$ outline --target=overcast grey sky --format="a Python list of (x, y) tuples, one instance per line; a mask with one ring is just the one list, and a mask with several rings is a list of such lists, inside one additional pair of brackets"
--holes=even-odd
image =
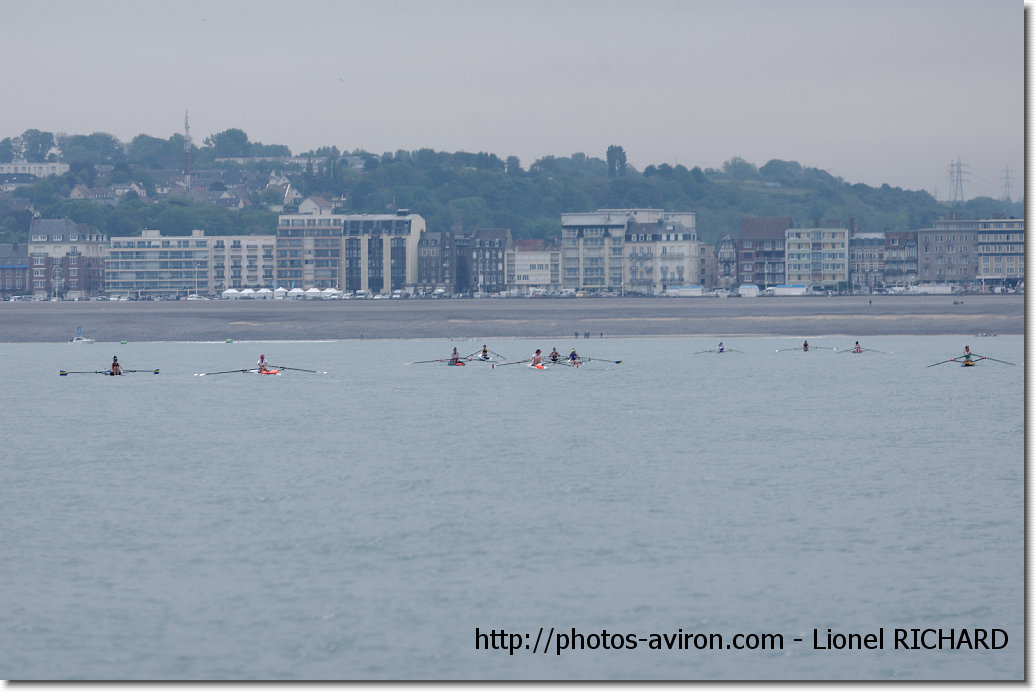
[(608, 145), (620, 144), (635, 168), (662, 163), (716, 168), (736, 155), (760, 166), (772, 159), (794, 160), (858, 183), (927, 190), (947, 198), (949, 164), (959, 158), (965, 169), (965, 196), (1003, 196), (1005, 167), (1010, 170), (1013, 199), (1021, 196), (1024, 160), (1024, 4), (1016, 0), (707, 0), (291, 0), (177, 0), (162, 3), (137, 0), (0, 0), (0, 56), (3, 62), (0, 138), (18, 136), (28, 128), (77, 134), (105, 131), (127, 142), (139, 133), (164, 138), (183, 130), (184, 110), (189, 110), (194, 141), (229, 128), (242, 128), (254, 142), (288, 145), (295, 154), (325, 145), (379, 152), (421, 148), (517, 155), (525, 168), (542, 156), (581, 152), (604, 159)]

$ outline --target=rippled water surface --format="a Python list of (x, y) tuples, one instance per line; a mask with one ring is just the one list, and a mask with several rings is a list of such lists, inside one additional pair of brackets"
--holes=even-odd
[[(830, 350), (795, 351), (801, 340), (753, 338), (727, 342), (743, 353), (694, 353), (716, 346), (701, 339), (595, 339), (556, 344), (504, 339), (488, 346), (515, 360), (555, 346), (600, 359), (578, 369), (404, 364), (477, 350), (482, 342), (404, 341), (0, 345), (8, 369), (4, 377), (0, 587), (0, 678), (17, 679), (1013, 679), (1023, 678), (1023, 337), (971, 338), (974, 351), (1018, 364), (928, 365), (959, 354), (966, 337), (871, 337), (862, 356)], [(570, 634), (645, 637), (657, 633), (782, 634), (783, 650), (651, 650), (648, 646), (555, 652), (558, 633)], [(1002, 650), (893, 650), (893, 628), (1002, 628), (1010, 640)], [(476, 650), (476, 629), (530, 635), (529, 646), (555, 628), (551, 652)], [(884, 650), (813, 650), (813, 630), (865, 633), (886, 631)], [(282, 376), (193, 374), (250, 367), (262, 351), (274, 363), (328, 374), (288, 371)], [(57, 372), (103, 369), (115, 352), (127, 368), (162, 371), (115, 378)], [(851, 339), (817, 336), (814, 346), (849, 347)]]

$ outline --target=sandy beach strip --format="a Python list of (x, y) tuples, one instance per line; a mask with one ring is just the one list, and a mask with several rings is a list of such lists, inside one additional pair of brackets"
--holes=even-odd
[(734, 298), (430, 299), (323, 301), (237, 301), (0, 302), (0, 342), (68, 342), (81, 325), (84, 336), (100, 341), (178, 341), (367, 339), (536, 337), (703, 336), (813, 336), (835, 334), (852, 336), (964, 334), (1024, 334), (1024, 295), (917, 296), (861, 296)]

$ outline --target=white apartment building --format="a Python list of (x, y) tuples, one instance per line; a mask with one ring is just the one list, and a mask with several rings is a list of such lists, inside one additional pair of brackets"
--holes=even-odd
[(215, 295), (229, 288), (272, 288), (275, 268), (274, 261), (275, 235), (232, 236), (206, 236), (203, 230), (193, 230), (191, 236), (163, 236), (160, 230), (144, 229), (139, 237), (111, 237), (105, 274), (105, 289), (111, 295), (139, 297), (170, 297), (190, 294)]
[(1025, 229), (1025, 219), (988, 219), (977, 221), (976, 241), (978, 260), (978, 270), (976, 278), (984, 284), (1000, 287), (1015, 287), (1019, 282), (1024, 281)]
[(56, 175), (63, 175), (69, 171), (70, 165), (66, 163), (46, 162), (34, 163), (24, 162), (4, 163), (0, 163), (0, 174), (29, 174), (41, 178)]

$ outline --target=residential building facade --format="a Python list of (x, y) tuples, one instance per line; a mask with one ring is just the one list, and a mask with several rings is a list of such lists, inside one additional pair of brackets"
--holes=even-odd
[(715, 287), (727, 290), (733, 290), (741, 284), (738, 273), (738, 243), (727, 234), (723, 236), (717, 244), (714, 251), (715, 263)]
[(14, 296), (28, 295), (31, 287), (29, 275), (30, 262), (28, 248), (25, 244), (0, 244), (0, 300), (5, 300)]
[(884, 269), (884, 287), (905, 287), (917, 283), (918, 269), (918, 254), (917, 231), (885, 231)]
[(620, 290), (624, 287), (623, 266), (624, 261), (623, 252), (625, 234), (630, 218), (628, 213), (620, 211), (612, 212), (604, 210), (592, 213), (562, 213), (562, 246), (563, 288), (578, 291)]
[(627, 291), (655, 295), (663, 294), (671, 287), (703, 286), (704, 282), (706, 258), (702, 251), (704, 246), (698, 240), (693, 228), (688, 228), (679, 223), (660, 217), (653, 223), (630, 222), (626, 231), (624, 247), (624, 255), (627, 260), (625, 273), (628, 279), (623, 285), (623, 293)]
[(35, 219), (30, 223), (28, 252), (30, 257), (31, 290), (37, 297), (57, 297), (71, 299), (79, 299), (100, 295), (105, 289), (104, 281), (105, 261), (108, 248), (108, 237), (86, 224), (74, 222), (67, 219)]
[(736, 286), (754, 284), (762, 288), (779, 285), (786, 283), (787, 277), (785, 244), (787, 240), (786, 232), (791, 226), (791, 217), (746, 217), (741, 220), (740, 231), (737, 242), (737, 263), (739, 268)]
[(576, 291), (660, 294), (670, 286), (701, 285), (706, 271), (706, 255), (696, 233), (696, 215), (692, 212), (668, 212), (657, 209), (604, 209), (589, 213), (567, 213), (562, 215), (562, 288)]
[(787, 274), (786, 284), (805, 285), (808, 290), (847, 290), (849, 286), (848, 242), (849, 232), (847, 228), (828, 227), (822, 228), (790, 228), (785, 231), (785, 239)]
[(977, 222), (973, 220), (944, 219), (935, 221), (932, 228), (918, 230), (918, 280), (919, 284), (936, 283), (951, 283), (964, 287), (975, 281), (978, 271), (978, 255), (976, 251)]
[(276, 235), (250, 235), (248, 236), (209, 236), (209, 273), (206, 284), (212, 287), (212, 293), (218, 294), (227, 289), (245, 289), (275, 288), (275, 257)]
[[(477, 294), (492, 294), (507, 291), (506, 256), (513, 248), (510, 229), (477, 229), (472, 235), (466, 247), (464, 261), (465, 271), (458, 271), (457, 291), (462, 292), (473, 292)], [(462, 266), (460, 254), (458, 252), (458, 267)]]
[(851, 290), (857, 293), (869, 292), (874, 289), (883, 287), (885, 279), (885, 248), (886, 242), (885, 233), (875, 232), (873, 233), (853, 233), (849, 239), (849, 259)]
[(506, 255), (506, 282), (509, 289), (519, 295), (527, 296), (539, 293), (555, 293), (561, 289), (561, 246), (557, 242), (538, 239), (520, 239), (513, 242), (513, 249)]
[(1024, 281), (1024, 257), (1025, 223), (1024, 219), (986, 219), (977, 221), (976, 248), (978, 259), (977, 278), (983, 285), (998, 288), (1015, 288)]
[(105, 272), (105, 288), (110, 296), (141, 298), (156, 298), (191, 294), (207, 295), (213, 293), (215, 288), (210, 277), (210, 245), (213, 239), (204, 237), (204, 230), (194, 230), (190, 236), (163, 236), (159, 230), (143, 229), (139, 237), (111, 237)]

